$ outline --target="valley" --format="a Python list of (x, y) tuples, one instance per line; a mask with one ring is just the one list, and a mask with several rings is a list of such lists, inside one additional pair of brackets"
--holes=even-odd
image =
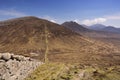
[[(8, 20), (0, 22), (0, 53), (4, 53), (9, 52), (10, 54), (26, 56), (44, 63), (43, 64), (36, 68), (34, 71), (30, 72), (29, 76), (26, 77), (25, 80), (80, 80), (78, 79), (89, 80), (87, 79), (93, 80), (93, 78), (96, 80), (102, 80), (103, 77), (106, 80), (118, 80), (119, 74), (120, 74), (119, 70), (120, 64), (120, 45), (119, 47), (120, 39), (120, 34), (116, 33), (102, 31), (98, 31), (90, 29), (88, 29), (74, 22), (68, 22), (61, 25), (56, 23), (51, 22), (47, 20), (38, 18), (33, 16), (28, 16), (26, 17), (22, 17)], [(46, 44), (48, 47), (47, 52), (48, 63), (45, 62), (46, 46)], [(46, 43), (46, 34), (47, 36), (47, 44)], [(102, 75), (102, 79), (97, 79), (101, 77)], [(6, 78), (5, 80), (10, 80)], [(17, 80), (21, 80), (19, 79), (14, 79)], [(45, 74), (50, 73), (47, 75)], [(117, 76), (115, 77), (112, 76)]]

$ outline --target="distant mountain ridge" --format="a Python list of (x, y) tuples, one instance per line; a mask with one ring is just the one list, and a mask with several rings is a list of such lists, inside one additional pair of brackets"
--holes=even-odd
[(110, 32), (120, 33), (120, 28), (116, 28), (112, 26), (108, 26), (100, 30)]
[(116, 33), (120, 33), (120, 28), (117, 28), (113, 26), (107, 26), (100, 24), (96, 24), (88, 27), (90, 29), (101, 31), (112, 32)]
[[(92, 26), (91, 28), (91, 26), (81, 25), (75, 22), (71, 21), (69, 22), (65, 22), (61, 25), (72, 30), (73, 31), (85, 36), (90, 37), (98, 38), (101, 37), (99, 38), (104, 37), (104, 38), (107, 37), (116, 37), (120, 36), (119, 34), (113, 32), (101, 30), (104, 28), (106, 28), (106, 26), (101, 24), (97, 24)], [(98, 28), (99, 26), (99, 30)], [(93, 28), (94, 28), (94, 29), (93, 30)]]
[(100, 30), (106, 27), (105, 25), (99, 24), (95, 24), (88, 27), (90, 29), (96, 30)]

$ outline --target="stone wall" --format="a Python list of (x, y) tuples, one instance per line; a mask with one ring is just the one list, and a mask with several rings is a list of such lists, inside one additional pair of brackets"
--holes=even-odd
[(8, 53), (0, 53), (0, 80), (22, 80), (26, 77), (34, 70), (39, 66), (44, 63), (41, 62), (33, 59), (31, 59), (31, 58), (18, 55), (16, 55)]

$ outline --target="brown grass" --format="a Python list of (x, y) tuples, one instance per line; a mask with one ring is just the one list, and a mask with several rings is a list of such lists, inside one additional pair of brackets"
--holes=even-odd
[[(3, 24), (0, 28), (0, 52), (9, 52), (17, 54), (20, 54), (25, 56), (29, 56), (33, 58), (39, 59), (43, 61), (44, 61), (45, 45), (45, 37), (44, 28), (45, 28), (44, 24), (46, 24), (48, 31), (49, 35), (48, 39), (49, 43), (48, 42), (49, 52), (49, 60), (53, 62), (57, 62), (72, 63), (76, 63), (88, 65), (119, 65), (120, 63), (120, 58), (119, 51), (117, 51), (116, 47), (113, 46), (106, 43), (91, 39), (87, 38), (72, 31), (64, 27), (54, 23), (52, 23), (46, 20), (40, 19), (33, 17), (26, 17), (22, 18), (19, 18), (17, 19), (4, 22), (4, 26)], [(29, 54), (32, 52), (33, 52), (39, 55), (37, 56), (36, 56)]]

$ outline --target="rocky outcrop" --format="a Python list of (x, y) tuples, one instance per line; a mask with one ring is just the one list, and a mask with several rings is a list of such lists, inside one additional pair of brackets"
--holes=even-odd
[(39, 66), (44, 63), (41, 62), (33, 59), (31, 59), (31, 58), (18, 55), (16, 55), (8, 53), (0, 53), (0, 80), (22, 80), (26, 77), (29, 75), (27, 74), (29, 74)]

